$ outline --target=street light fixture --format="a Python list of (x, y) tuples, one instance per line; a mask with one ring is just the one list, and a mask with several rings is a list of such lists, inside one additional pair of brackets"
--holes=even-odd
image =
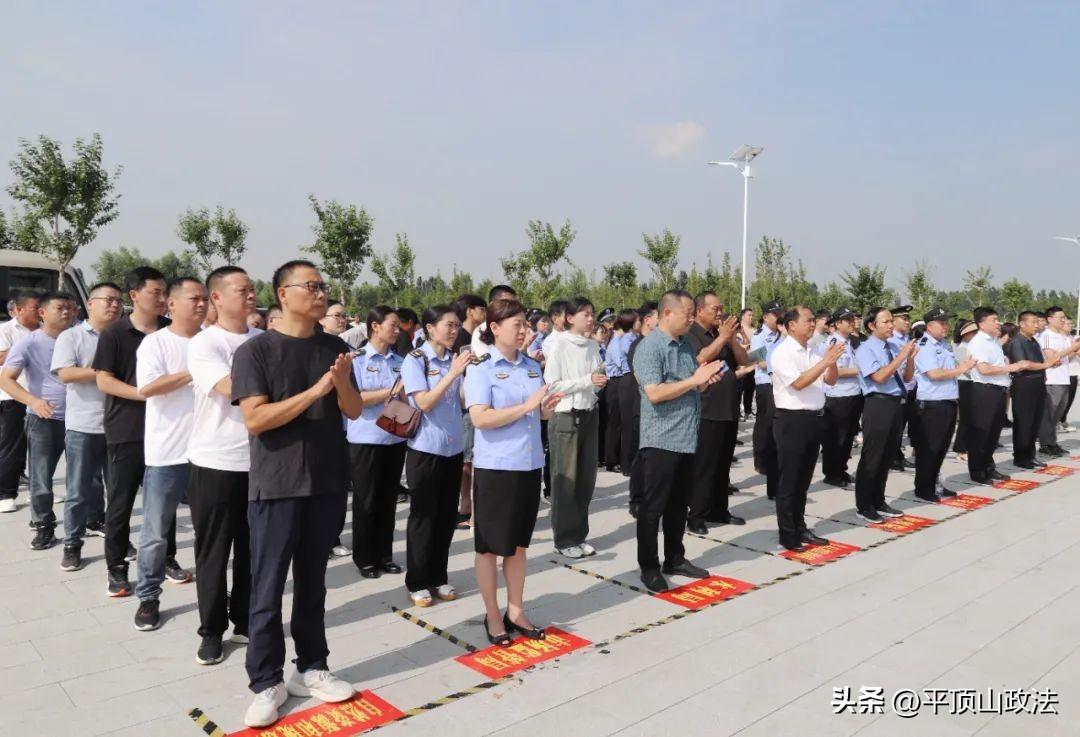
[(738, 169), (744, 178), (744, 196), (743, 221), (741, 283), (740, 309), (745, 309), (746, 300), (747, 249), (748, 227), (748, 209), (749, 181), (752, 176), (750, 162), (763, 151), (763, 147), (744, 144), (737, 148), (727, 161), (709, 161), (708, 165), (727, 166)]
[[(1053, 236), (1054, 239), (1073, 243), (1080, 246), (1080, 236), (1066, 237), (1068, 236)], [(1076, 318), (1076, 335), (1080, 337), (1080, 290), (1078, 290), (1078, 298)]]

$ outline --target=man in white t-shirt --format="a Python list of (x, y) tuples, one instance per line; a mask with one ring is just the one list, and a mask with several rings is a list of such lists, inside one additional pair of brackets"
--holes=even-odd
[(1057, 306), (1046, 309), (1047, 329), (1038, 336), (1039, 345), (1045, 352), (1052, 351), (1051, 356), (1058, 359), (1053, 367), (1046, 369), (1046, 404), (1038, 436), (1040, 453), (1053, 457), (1066, 455), (1066, 451), (1057, 442), (1058, 423), (1063, 420), (1068, 399), (1070, 379), (1068, 362), (1080, 347), (1080, 343), (1075, 343), (1068, 331), (1067, 318), (1063, 309)]
[[(25, 428), (26, 406), (0, 390), (0, 512), (15, 512), (17, 507), (15, 502), (20, 479), (25, 470), (27, 454)], [(0, 325), (0, 367), (2, 367), (11, 348), (18, 339), (37, 329), (40, 322), (38, 312), (39, 296), (31, 292), (24, 292), (9, 300), (9, 314), (11, 319)], [(27, 388), (27, 380), (24, 373), (19, 380), (21, 386)]]
[[(233, 356), (241, 344), (263, 331), (247, 326), (247, 318), (255, 309), (255, 287), (245, 271), (237, 266), (224, 266), (212, 272), (206, 281), (211, 303), (217, 308), (218, 323), (193, 337), (188, 346), (188, 363), (194, 394), (193, 426), (187, 450), (190, 469), (187, 494), (195, 533), (195, 550), (201, 643), (195, 660), (204, 666), (219, 663), (223, 658), (222, 640), (230, 619), (234, 626), (232, 642), (247, 643), (249, 603), (251, 587), (248, 508), (249, 435), (239, 408), (231, 403)], [(226, 582), (230, 550), (233, 554), (231, 593)]]
[(187, 488), (188, 474), (187, 450), (193, 422), (194, 395), (187, 366), (188, 344), (199, 331), (206, 315), (207, 305), (206, 289), (200, 281), (184, 276), (170, 284), (168, 290), (168, 306), (172, 319), (171, 325), (145, 336), (136, 352), (136, 381), (138, 393), (146, 399), (144, 445), (146, 471), (143, 480), (143, 518), (137, 556), (138, 580), (135, 592), (141, 602), (135, 616), (135, 628), (143, 631), (154, 630), (160, 625), (159, 600), (165, 575), (166, 535), (175, 520), (177, 508)]

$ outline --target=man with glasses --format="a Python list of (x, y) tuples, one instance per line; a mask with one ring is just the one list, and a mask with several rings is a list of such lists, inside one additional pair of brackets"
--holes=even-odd
[(65, 448), (67, 466), (62, 569), (72, 572), (82, 567), (81, 549), (84, 535), (104, 536), (104, 518), (105, 506), (103, 476), (106, 458), (104, 427), (105, 395), (97, 388), (95, 372), (91, 366), (101, 331), (116, 321), (123, 312), (120, 287), (108, 282), (92, 286), (87, 304), (88, 319), (62, 332), (57, 339), (50, 370), (66, 385)]
[[(39, 315), (43, 326), (17, 341), (7, 355), (0, 378), (0, 388), (27, 407), (26, 427), (30, 461), (29, 480), (32, 525), (37, 530), (30, 547), (34, 550), (44, 550), (54, 545), (56, 518), (53, 510), (54, 498), (52, 484), (54, 472), (64, 448), (65, 387), (50, 371), (56, 339), (71, 323), (71, 295), (61, 292), (46, 292), (40, 299)], [(25, 369), (29, 386), (25, 389), (16, 382)]]
[[(344, 521), (348, 472), (347, 449), (341, 415), (356, 420), (364, 405), (353, 375), (350, 349), (342, 339), (315, 328), (327, 313), (327, 286), (314, 264), (298, 259), (284, 264), (273, 275), (273, 286), (284, 315), (276, 329), (251, 338), (236, 349), (231, 376), (233, 402), (238, 404), (247, 430), (251, 436), (248, 505), (252, 584), (246, 664), (250, 689), (256, 694), (243, 719), (248, 727), (265, 727), (275, 722), (288, 694), (336, 703), (352, 697), (354, 688), (328, 671), (325, 626), (326, 569), (329, 554)], [(290, 628), (296, 650), (296, 671), (285, 684), (283, 674), (286, 655), (281, 601), (291, 565), (293, 575), (292, 610)]]

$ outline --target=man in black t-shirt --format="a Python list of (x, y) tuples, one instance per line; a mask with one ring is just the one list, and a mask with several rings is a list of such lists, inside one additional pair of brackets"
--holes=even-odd
[(718, 359), (724, 362), (725, 368), (720, 381), (701, 392), (701, 420), (695, 460), (694, 484), (690, 497), (687, 530), (696, 534), (707, 534), (706, 522), (739, 525), (746, 524), (743, 519), (729, 512), (728, 490), (738, 428), (740, 383), (735, 374), (738, 365), (748, 363), (745, 351), (734, 339), (738, 319), (732, 316), (720, 324), (721, 302), (715, 293), (707, 290), (695, 298), (695, 319), (687, 335), (687, 339), (701, 366)]
[[(250, 436), (249, 514), (252, 586), (246, 666), (254, 699), (244, 717), (248, 727), (265, 727), (274, 722), (288, 694), (331, 702), (345, 701), (355, 693), (353, 687), (328, 671), (324, 615), (327, 559), (345, 517), (347, 477), (347, 452), (342, 415), (356, 420), (362, 410), (362, 400), (354, 379), (349, 346), (340, 338), (314, 329), (326, 309), (327, 285), (314, 265), (306, 261), (290, 261), (274, 272), (273, 285), (284, 314), (277, 328), (252, 338), (237, 349), (232, 368), (232, 400), (239, 405)], [(290, 627), (297, 655), (296, 673), (283, 683), (285, 648), (281, 599), (291, 564), (293, 575), (293, 603)]]

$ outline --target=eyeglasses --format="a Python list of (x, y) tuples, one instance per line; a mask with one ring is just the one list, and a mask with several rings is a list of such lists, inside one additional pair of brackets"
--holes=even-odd
[(108, 304), (122, 304), (122, 299), (119, 297), (91, 297), (88, 301), (100, 300), (104, 301)]
[(328, 293), (330, 289), (330, 285), (324, 282), (310, 281), (305, 282), (283, 285), (284, 288), (293, 287), (304, 287), (309, 293), (314, 294), (318, 292)]

